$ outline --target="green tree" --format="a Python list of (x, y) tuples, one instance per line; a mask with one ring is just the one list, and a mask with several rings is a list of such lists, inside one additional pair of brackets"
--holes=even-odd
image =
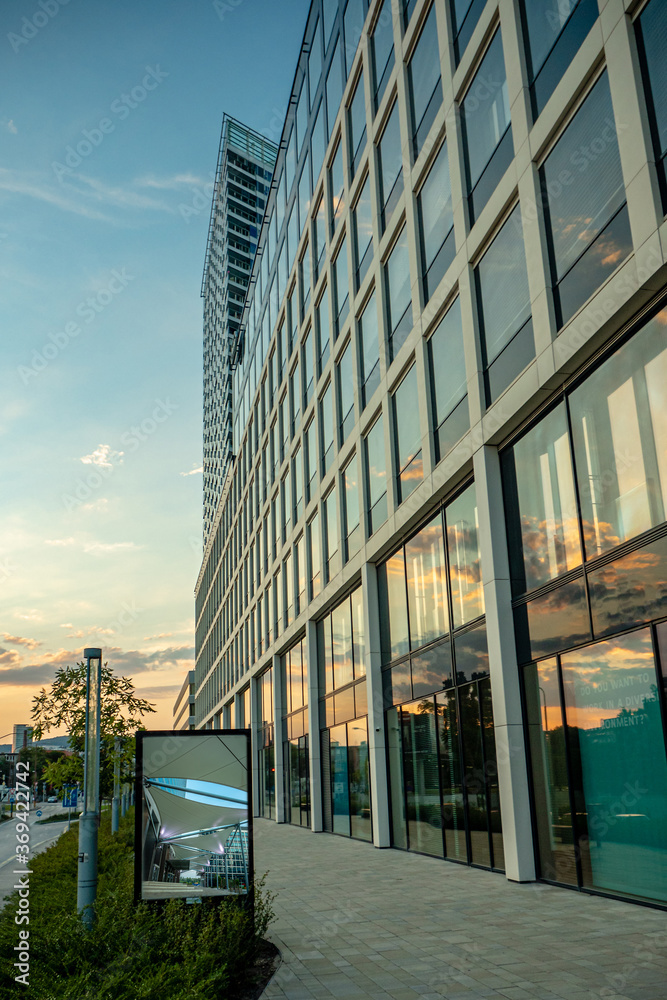
[[(60, 788), (67, 784), (83, 784), (83, 754), (85, 738), (86, 678), (86, 664), (81, 662), (74, 667), (59, 668), (49, 691), (43, 688), (32, 702), (33, 741), (41, 740), (50, 730), (67, 728), (73, 753), (47, 766), (43, 778), (53, 786)], [(141, 721), (143, 716), (156, 711), (151, 703), (136, 696), (134, 686), (130, 678), (116, 676), (106, 662), (102, 667), (101, 698), (100, 797), (109, 797), (113, 791), (113, 770), (116, 759), (115, 740), (121, 739), (120, 763), (121, 767), (121, 781), (127, 781), (132, 777), (135, 748), (134, 733), (145, 728)]]

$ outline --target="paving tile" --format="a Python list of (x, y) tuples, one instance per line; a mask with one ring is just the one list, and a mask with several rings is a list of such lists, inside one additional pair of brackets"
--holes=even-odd
[(616, 1000), (667, 1000), (667, 954), (664, 912), (539, 884), (516, 885), (497, 874), (393, 850), (376, 850), (369, 844), (326, 835), (313, 835), (293, 827), (257, 819), (256, 869), (269, 872), (267, 887), (278, 894), (273, 904), (277, 915), (268, 934), (281, 951), (283, 963), (262, 994), (262, 1000), (445, 1000), (601, 1000), (605, 989), (617, 988)]

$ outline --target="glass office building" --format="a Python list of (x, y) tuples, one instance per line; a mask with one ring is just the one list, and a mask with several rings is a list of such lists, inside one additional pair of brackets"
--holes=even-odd
[(667, 206), (667, 6), (659, 0), (641, 3), (463, 0), (315, 0), (311, 5), (230, 371), (233, 411), (230, 466), (208, 538), (196, 594), (196, 726), (249, 725), (253, 732), (256, 813), (274, 820), (500, 872), (511, 881), (542, 881), (667, 907), (667, 270), (663, 247)]

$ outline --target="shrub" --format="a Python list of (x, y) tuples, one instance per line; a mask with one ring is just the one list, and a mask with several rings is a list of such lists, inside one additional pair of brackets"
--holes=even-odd
[[(215, 902), (206, 898), (197, 906), (177, 899), (160, 904), (134, 903), (134, 818), (132, 809), (121, 821), (119, 833), (111, 837), (109, 815), (103, 817), (99, 832), (98, 885), (95, 927), (87, 932), (76, 912), (78, 829), (63, 834), (53, 847), (32, 859), (30, 881), (30, 984), (23, 995), (38, 1000), (197, 1000), (223, 1000), (238, 996), (241, 985), (246, 981), (273, 912), (272, 897), (264, 890), (264, 878), (256, 883), (254, 917), (247, 898)], [(22, 986), (13, 979), (19, 972), (13, 965), (19, 930), (14, 921), (19, 896), (12, 894), (0, 916), (0, 998), (17, 997)]]

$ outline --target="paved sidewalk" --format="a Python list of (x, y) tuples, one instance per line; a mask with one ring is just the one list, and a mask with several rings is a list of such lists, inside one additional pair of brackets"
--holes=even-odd
[(667, 1000), (667, 913), (649, 908), (539, 884), (514, 885), (500, 875), (394, 850), (378, 850), (367, 844), (256, 819), (255, 828), (255, 867), (258, 874), (269, 870), (268, 887), (279, 895), (274, 904), (277, 914), (269, 935), (282, 952), (283, 962), (261, 997), (300, 1000), (336, 997), (348, 1000), (435, 1000), (442, 997), (470, 1000), (485, 997), (585, 1000), (609, 996), (634, 1000)]

